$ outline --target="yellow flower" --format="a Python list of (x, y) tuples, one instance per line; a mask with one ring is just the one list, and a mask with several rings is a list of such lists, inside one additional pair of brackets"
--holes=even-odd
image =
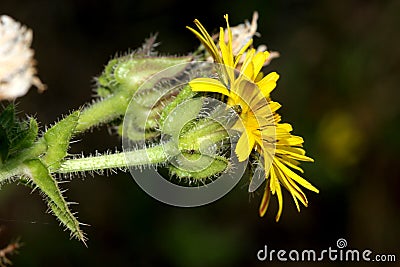
[[(239, 110), (239, 114), (241, 121), (238, 121), (233, 128), (239, 130), (242, 128), (241, 123), (244, 127), (244, 132), (239, 139), (235, 151), (238, 157), (241, 162), (248, 158), (253, 148), (257, 147), (261, 153), (264, 147), (264, 142), (274, 142), (273, 137), (275, 134), (275, 126), (273, 114), (280, 106), (277, 102), (272, 102), (268, 103), (263, 94), (261, 93), (256, 84), (242, 77), (233, 81), (233, 85), (229, 91), (222, 82), (218, 80), (210, 78), (198, 78), (188, 82), (193, 91), (215, 92), (228, 96), (227, 105), (231, 107), (237, 107)], [(275, 82), (274, 78), (266, 77), (272, 81)], [(279, 77), (273, 74), (270, 76)]]
[[(241, 67), (239, 76), (235, 78), (235, 68), (238, 63), (241, 56), (248, 48), (253, 40), (251, 40), (239, 51), (238, 55), (234, 55), (232, 49), (232, 35), (228, 21), (228, 16), (224, 15), (227, 23), (228, 43), (224, 43), (224, 29), (220, 27), (219, 49), (215, 44), (212, 38), (198, 20), (194, 20), (201, 33), (189, 27), (188, 27), (200, 40), (222, 69), (220, 76), (221, 80), (206, 78), (199, 78), (192, 80), (189, 84), (193, 91), (199, 91), (216, 92), (228, 96), (228, 106), (239, 106), (241, 111), (240, 116), (245, 127), (245, 133), (240, 137), (235, 151), (240, 162), (248, 158), (253, 148), (257, 145), (261, 151), (264, 146), (262, 138), (267, 130), (269, 132), (274, 129), (265, 129), (268, 124), (270, 127), (273, 122), (272, 116), (267, 120), (266, 115), (271, 114), (270, 107), (265, 99), (276, 86), (276, 82), (279, 77), (277, 73), (273, 72), (256, 82), (264, 63), (269, 56), (269, 52), (260, 52), (256, 53), (255, 49), (251, 49), (247, 52), (246, 57)], [(250, 83), (255, 82), (256, 87)], [(261, 93), (257, 88), (261, 88)]]
[[(281, 184), (290, 192), (298, 210), (300, 210), (298, 200), (306, 207), (308, 203), (305, 195), (297, 184), (318, 193), (318, 189), (294, 172), (292, 169), (303, 172), (299, 166), (299, 161), (314, 161), (305, 155), (305, 151), (301, 148), (304, 140), (300, 137), (291, 135), (292, 127), (287, 123), (280, 123), (281, 117), (276, 112), (281, 106), (270, 99), (270, 94), (276, 85), (279, 75), (273, 72), (263, 77), (261, 70), (269, 56), (269, 52), (258, 52), (250, 47), (252, 40), (248, 41), (236, 55), (232, 49), (232, 33), (229, 26), (227, 14), (225, 16), (228, 36), (227, 44), (224, 40), (224, 29), (220, 28), (218, 47), (198, 19), (194, 21), (200, 32), (188, 27), (199, 39), (220, 67), (219, 79), (207, 78), (197, 78), (188, 83), (194, 91), (214, 92), (228, 96), (227, 105), (237, 110), (244, 127), (243, 132), (238, 141), (235, 151), (240, 162), (246, 160), (254, 149), (262, 156), (267, 183), (260, 207), (260, 216), (264, 216), (268, 207), (271, 193), (277, 195), (279, 206), (275, 221), (278, 221), (282, 213), (283, 201)], [(240, 67), (240, 73), (236, 75), (235, 71), (241, 57), (245, 52), (245, 58)], [(233, 128), (239, 128), (237, 123)]]

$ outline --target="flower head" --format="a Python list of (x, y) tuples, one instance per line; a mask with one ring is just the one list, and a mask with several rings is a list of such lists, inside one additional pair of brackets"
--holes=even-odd
[[(256, 52), (254, 48), (248, 49), (253, 40), (251, 38), (236, 55), (232, 49), (232, 36), (228, 21), (228, 15), (225, 16), (228, 32), (228, 43), (224, 42), (224, 29), (220, 28), (219, 48), (215, 45), (213, 40), (198, 20), (194, 20), (201, 33), (189, 28), (193, 32), (198, 36), (208, 50), (213, 56), (222, 69), (219, 80), (210, 78), (199, 78), (192, 80), (189, 84), (193, 91), (204, 91), (220, 93), (228, 97), (227, 104), (232, 107), (236, 106), (240, 106), (240, 117), (245, 127), (245, 132), (240, 138), (235, 151), (240, 162), (248, 158), (252, 150), (256, 146), (262, 151), (264, 147), (262, 135), (264, 131), (270, 131), (272, 121), (271, 120), (272, 116), (266, 116), (271, 113), (270, 106), (265, 98), (274, 88), (279, 77), (277, 73), (273, 72), (259, 80), (259, 74), (264, 62), (269, 56), (269, 52)], [(239, 61), (238, 60), (245, 50), (248, 50), (245, 60), (241, 66), (239, 74), (235, 74), (235, 68)]]
[[(225, 15), (226, 29), (221, 28), (217, 47), (213, 39), (198, 20), (193, 21), (200, 31), (188, 27), (200, 40), (215, 61), (220, 67), (218, 78), (197, 78), (188, 83), (193, 91), (213, 92), (228, 96), (227, 105), (237, 109), (243, 126), (235, 151), (240, 162), (247, 159), (253, 151), (261, 155), (265, 172), (266, 187), (260, 207), (260, 216), (264, 215), (268, 207), (271, 193), (277, 195), (279, 207), (276, 217), (277, 222), (281, 215), (283, 204), (281, 185), (285, 187), (291, 194), (299, 211), (298, 199), (307, 207), (307, 199), (298, 184), (314, 192), (319, 192), (316, 188), (292, 170), (303, 171), (299, 166), (299, 161), (314, 161), (305, 155), (305, 151), (301, 148), (304, 140), (300, 137), (291, 135), (292, 128), (290, 124), (281, 122), (281, 117), (276, 112), (281, 105), (271, 100), (270, 94), (276, 85), (279, 76), (275, 71), (264, 76), (261, 70), (269, 59), (270, 53), (266, 51), (257, 51), (251, 47), (252, 42), (251, 38), (238, 49), (234, 51), (233, 46), (238, 40), (234, 41), (227, 14)], [(245, 39), (239, 35), (235, 35), (235, 39), (239, 38), (239, 44), (250, 35), (247, 34)], [(234, 72), (240, 64), (240, 74)], [(240, 130), (237, 124), (232, 128)], [(240, 60), (244, 55), (244, 60)]]
[(0, 100), (5, 99), (14, 99), (27, 93), (32, 84), (40, 91), (45, 90), (45, 86), (41, 82), (39, 78), (34, 75), (36, 74), (35, 63), (33, 56), (34, 52), (30, 47), (32, 39), (32, 31), (19, 23), (15, 21), (9, 16), (4, 15), (0, 17)]

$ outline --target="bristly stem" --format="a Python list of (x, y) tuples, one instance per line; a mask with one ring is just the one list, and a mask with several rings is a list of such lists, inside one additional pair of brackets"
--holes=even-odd
[(162, 163), (166, 161), (168, 157), (166, 153), (164, 153), (164, 145), (159, 145), (153, 147), (137, 150), (112, 154), (109, 154), (72, 159), (65, 160), (57, 171), (57, 173), (70, 173), (86, 171), (91, 171), (108, 169), (117, 168), (124, 168), (132, 166), (140, 166), (153, 164)]
[(101, 101), (96, 102), (83, 109), (80, 115), (79, 119), (78, 124), (74, 132), (77, 133), (81, 133), (101, 124), (106, 123), (123, 116), (129, 103), (131, 96), (123, 92), (119, 92), (107, 98), (101, 99)]
[(25, 168), (20, 164), (25, 160), (34, 157), (38, 157), (46, 151), (47, 147), (43, 139), (40, 139), (31, 147), (24, 150), (16, 157), (10, 160), (0, 167), (0, 183), (14, 177), (20, 177), (24, 174)]

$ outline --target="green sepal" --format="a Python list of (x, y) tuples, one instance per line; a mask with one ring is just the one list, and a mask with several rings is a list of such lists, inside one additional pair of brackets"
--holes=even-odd
[[(185, 101), (190, 99), (194, 97), (197, 93), (192, 91), (190, 87), (191, 86), (185, 85), (174, 100), (167, 105), (163, 110), (160, 116), (159, 121), (160, 126), (163, 127), (165, 120), (168, 116), (177, 106), (181, 104)], [(193, 112), (197, 112), (200, 110), (196, 110)]]
[(163, 120), (162, 129), (162, 133), (170, 135), (177, 141), (182, 133), (182, 129), (184, 129), (186, 125), (190, 126), (194, 120), (196, 120), (203, 105), (203, 98), (194, 98), (180, 103), (176, 103), (175, 107), (169, 109), (169, 114)]
[(113, 74), (116, 64), (118, 64), (118, 58), (117, 58), (109, 61), (104, 69), (103, 73), (102, 74), (97, 80), (98, 84), (105, 87), (109, 87), (112, 85), (113, 75)]
[(202, 154), (195, 152), (183, 152), (173, 160), (174, 164), (169, 165), (169, 169), (172, 175), (175, 175), (180, 178), (190, 178), (200, 180), (212, 178), (224, 172), (228, 169), (229, 165), (229, 161), (225, 157), (219, 156), (215, 156)]
[(206, 150), (207, 148), (228, 138), (229, 136), (226, 130), (220, 123), (208, 118), (203, 118), (196, 121), (194, 121), (186, 127), (182, 129), (181, 134), (179, 138), (179, 149), (194, 150)]
[(113, 79), (113, 74), (115, 67), (119, 60), (117, 58), (109, 61), (104, 69), (103, 73), (97, 78), (98, 88), (96, 89), (97, 95), (103, 98), (107, 97), (108, 96), (112, 93), (115, 82), (113, 82), (114, 78)]
[(85, 244), (86, 238), (80, 227), (80, 224), (74, 214), (70, 211), (69, 206), (62, 194), (56, 180), (52, 177), (50, 173), (48, 168), (38, 159), (34, 159), (23, 162), (27, 169), (26, 173), (30, 178), (35, 185), (40, 189), (44, 196), (44, 198), (48, 205), (51, 211), (58, 219), (70, 232), (71, 237), (77, 238)]
[(158, 124), (159, 115), (163, 109), (161, 105), (153, 107), (152, 109), (138, 105), (134, 108), (135, 116), (130, 116), (131, 120), (130, 123), (132, 123), (135, 127), (143, 130), (147, 130), (154, 129), (158, 127), (159, 123)]
[(110, 90), (104, 87), (100, 87), (96, 88), (97, 97), (98, 96), (102, 98), (105, 98), (109, 96), (110, 94)]
[(80, 113), (79, 111), (74, 112), (57, 123), (52, 127), (44, 133), (44, 138), (46, 142), (47, 146), (47, 151), (42, 158), (43, 162), (48, 166), (50, 171), (54, 171), (59, 168), (62, 160), (67, 155), (67, 151), (69, 147), (70, 140), (78, 122)]
[[(140, 84), (151, 76), (170, 67), (183, 63), (188, 63), (193, 60), (193, 56), (172, 57), (174, 56), (145, 56), (134, 52), (123, 56), (110, 60), (104, 69), (103, 73), (97, 78), (98, 85), (99, 88), (97, 94), (102, 97), (106, 97), (119, 91), (124, 91), (128, 92), (132, 95), (138, 88)], [(187, 64), (182, 64), (182, 72), (185, 68)], [(172, 75), (177, 73), (173, 73)]]
[[(170, 67), (175, 66), (182, 63), (189, 63), (193, 58), (192, 56), (178, 57), (165, 57), (161, 56), (157, 57), (142, 57), (126, 56), (121, 58), (118, 64), (115, 68), (114, 75), (115, 81), (121, 85), (120, 89), (126, 90), (130, 90), (135, 88), (144, 81), (153, 75)], [(175, 68), (172, 74), (171, 72), (171, 77), (177, 74), (176, 69)], [(182, 64), (181, 72), (186, 68), (186, 64)]]
[[(139, 129), (132, 123), (130, 123), (125, 126), (126, 128), (126, 132), (125, 136), (131, 141), (140, 143), (144, 141), (152, 140), (160, 135), (160, 132), (155, 130), (150, 130), (144, 131), (143, 129)], [(123, 127), (123, 123), (118, 127), (117, 131), (120, 136), (122, 136)]]

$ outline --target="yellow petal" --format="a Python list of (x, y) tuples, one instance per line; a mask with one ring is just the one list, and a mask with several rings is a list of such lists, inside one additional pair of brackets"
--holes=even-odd
[(262, 129), (260, 131), (260, 135), (261, 139), (265, 142), (265, 145), (271, 146), (271, 144), (274, 149), (276, 148), (275, 143), (276, 143), (275, 128), (274, 126), (269, 125), (265, 126), (265, 124)]
[(253, 41), (253, 39), (250, 39), (240, 50), (237, 55), (235, 55), (234, 67), (235, 69), (240, 60), (242, 56), (252, 43)]
[[(278, 102), (273, 101), (269, 101), (268, 103), (270, 108), (272, 112), (276, 112), (281, 106)], [(281, 120), (276, 118), (275, 117), (275, 122), (279, 122)], [(280, 115), (278, 114), (275, 115), (280, 118)]]
[[(277, 113), (274, 114), (274, 119), (275, 123), (279, 123), (281, 120), (281, 116)], [(274, 112), (272, 109), (270, 110)]]
[(285, 132), (289, 133), (293, 130), (292, 126), (288, 123), (280, 123), (278, 124), (277, 125), (277, 133), (278, 131), (280, 132), (285, 131)]
[(224, 31), (222, 27), (220, 29), (219, 46), (222, 56), (222, 61), (224, 65), (222, 66), (222, 70), (225, 76), (226, 75), (227, 75), (227, 79), (226, 83), (230, 85), (234, 80), (234, 71), (235, 73), (234, 64), (234, 57), (232, 49), (232, 47), (228, 42), (228, 46), (225, 42), (224, 39)]
[(262, 149), (263, 161), (264, 169), (266, 173), (273, 167), (272, 165), (274, 157), (274, 147), (271, 143), (265, 142), (264, 141), (261, 147)]
[(249, 156), (253, 148), (255, 143), (255, 139), (251, 133), (249, 134), (248, 135), (246, 130), (245, 132), (243, 132), (238, 141), (235, 151), (239, 161), (241, 162), (247, 159)]
[(224, 16), (224, 17), (226, 21), (227, 26), (228, 38), (228, 47), (231, 52), (232, 50), (232, 32), (230, 28), (228, 18), (228, 14), (227, 14), (225, 15)]
[(275, 184), (276, 192), (278, 200), (278, 207), (279, 205), (278, 211), (275, 218), (276, 222), (278, 222), (282, 213), (283, 207), (283, 198), (280, 184), (279, 183), (278, 179), (275, 179)]
[(223, 28), (220, 28), (219, 46), (222, 54), (223, 64), (231, 68), (232, 68), (234, 67), (233, 56), (234, 58), (233, 54), (232, 49), (230, 45), (225, 43), (224, 40), (224, 32)]
[(288, 178), (276, 164), (276, 159), (274, 159), (274, 167), (277, 171), (277, 175), (279, 180), (290, 193), (292, 196), (296, 205), (298, 211), (300, 211), (300, 207), (299, 207), (297, 199), (299, 199), (303, 204), (306, 208), (308, 203), (305, 195), (302, 191), (292, 180), (293, 179)]
[[(237, 97), (237, 103), (240, 104), (245, 104), (247, 108), (251, 105), (252, 109), (255, 108), (258, 101), (261, 97), (263, 97), (259, 92), (257, 96), (258, 89), (256, 85), (252, 82), (247, 79), (242, 75), (237, 79), (236, 79), (233, 85), (232, 91), (234, 92)], [(248, 109), (243, 112), (247, 113)], [(264, 101), (265, 105), (266, 105), (267, 101)], [(244, 110), (243, 107), (245, 106), (242, 106), (242, 110)], [(266, 114), (262, 114), (263, 116)]]
[(211, 92), (220, 93), (224, 95), (229, 96), (230, 94), (227, 88), (219, 81), (215, 79), (207, 78), (196, 78), (189, 82), (190, 88), (191, 86), (192, 91), (201, 92)]
[(269, 53), (267, 52), (260, 52), (256, 54), (255, 55), (252, 60), (253, 70), (252, 80), (254, 81), (264, 64), (269, 55)]
[(276, 181), (278, 181), (277, 175), (275, 169), (277, 167), (273, 166), (270, 169), (270, 181), (271, 179), (270, 187), (272, 194), (275, 194), (276, 192)]
[(302, 137), (289, 135), (284, 138), (283, 138), (277, 134), (277, 139), (280, 145), (297, 146), (301, 146), (303, 143), (304, 142)]
[(257, 84), (265, 97), (269, 97), (269, 96), (272, 91), (276, 86), (276, 83), (279, 78), (279, 76), (276, 72), (272, 72), (270, 73), (258, 82), (257, 83)]
[(254, 72), (254, 68), (252, 62), (253, 57), (255, 52), (255, 49), (252, 48), (247, 51), (246, 56), (241, 68), (241, 72), (248, 80), (252, 80), (253, 81)]
[(282, 146), (278, 143), (276, 146), (276, 152), (274, 152), (278, 155), (285, 155), (289, 157), (290, 158), (297, 160), (309, 162), (313, 162), (314, 161), (312, 158), (305, 156), (305, 152), (304, 149), (297, 147), (292, 147), (284, 145)]
[(298, 171), (301, 173), (304, 173), (303, 169), (298, 166), (300, 164), (299, 162), (284, 155), (281, 155), (277, 156), (283, 163), (289, 167)]
[(298, 211), (299, 213), (300, 211), (300, 207), (296, 197), (294, 194), (291, 194), (294, 201), (297, 209)]
[[(289, 184), (293, 187), (294, 190), (292, 191), (291, 189), (291, 192), (296, 193), (291, 195), (294, 197), (298, 197), (296, 198), (299, 199), (306, 208), (308, 205), (308, 201), (304, 193), (296, 184), (293, 180), (289, 179), (288, 180)], [(300, 211), (300, 209), (298, 206), (298, 211)]]
[(212, 38), (208, 33), (202, 24), (196, 19), (194, 22), (200, 31), (200, 33), (190, 27), (186, 27), (195, 34), (200, 40), (209, 52), (216, 62), (217, 61), (218, 63), (222, 63), (221, 60), (218, 50)]
[(319, 190), (313, 186), (313, 185), (303, 178), (301, 177), (297, 174), (284, 165), (283, 163), (278, 160), (274, 160), (274, 163), (276, 163), (276, 165), (284, 174), (286, 176), (292, 179), (298, 183), (302, 186), (306, 188), (311, 191), (313, 191), (317, 193), (319, 193)]
[(265, 214), (268, 208), (270, 200), (271, 193), (269, 185), (270, 184), (270, 180), (268, 180), (267, 183), (262, 199), (260, 205), (259, 209), (259, 213), (260, 217), (263, 217)]

